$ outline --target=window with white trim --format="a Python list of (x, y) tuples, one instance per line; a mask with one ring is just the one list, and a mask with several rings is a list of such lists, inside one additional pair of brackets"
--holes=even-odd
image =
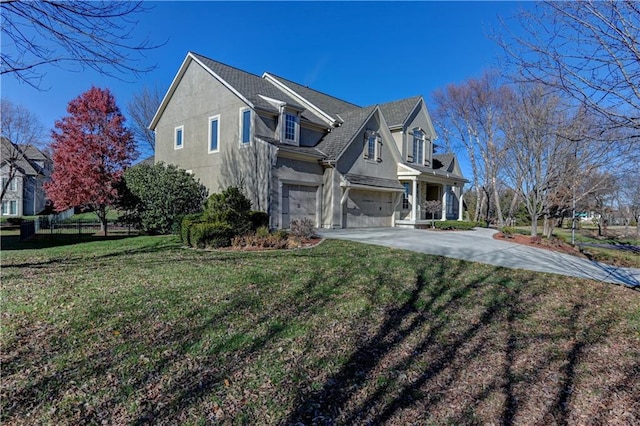
[(289, 113), (285, 113), (285, 140), (290, 141), (296, 141), (297, 116), (293, 114)]
[(404, 191), (402, 195), (402, 209), (406, 210), (409, 209), (409, 200), (410, 188), (410, 184), (409, 182), (405, 182), (403, 183)]
[(252, 125), (252, 118), (251, 109), (245, 108), (240, 110), (240, 141), (242, 145), (249, 145), (251, 141)]
[(174, 149), (179, 149), (183, 148), (184, 144), (184, 126), (180, 126), (175, 128), (174, 135)]
[[(9, 181), (7, 188), (7, 191), (17, 191), (17, 179), (18, 178), (14, 177)], [(7, 177), (3, 177), (2, 180), (2, 187), (4, 188), (7, 183), (8, 178)]]
[(14, 216), (18, 214), (17, 207), (17, 200), (10, 200), (8, 201), (3, 201), (2, 204), (2, 215), (12, 215)]
[(219, 152), (220, 127), (220, 114), (209, 118), (209, 139), (208, 137), (209, 142), (208, 153)]

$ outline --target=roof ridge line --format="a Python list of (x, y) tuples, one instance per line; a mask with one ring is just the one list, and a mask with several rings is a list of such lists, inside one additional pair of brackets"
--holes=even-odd
[(334, 99), (354, 106), (354, 107), (363, 108), (362, 106), (358, 105), (346, 100), (330, 94), (321, 91), (308, 86), (278, 75), (269, 71), (265, 71), (265, 73), (277, 78), (293, 83), (306, 88), (306, 89), (311, 90), (320, 94), (324, 96), (330, 97)]
[(223, 65), (237, 71), (262, 79), (260, 75), (252, 73), (252, 72), (244, 70), (232, 65), (227, 64), (223, 62), (215, 60), (203, 55), (197, 53), (192, 51), (189, 52), (192, 54), (198, 56), (201, 58)]

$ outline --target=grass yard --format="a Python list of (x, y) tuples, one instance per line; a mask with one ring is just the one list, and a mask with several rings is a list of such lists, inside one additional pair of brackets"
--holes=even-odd
[(0, 414), (2, 424), (421, 424), (639, 424), (640, 418), (640, 292), (623, 287), (564, 277), (512, 270), (343, 241), (325, 241), (316, 248), (283, 252), (215, 252), (182, 249), (174, 237), (138, 237), (103, 241), (79, 241), (58, 247), (16, 249), (2, 245), (2, 312)]

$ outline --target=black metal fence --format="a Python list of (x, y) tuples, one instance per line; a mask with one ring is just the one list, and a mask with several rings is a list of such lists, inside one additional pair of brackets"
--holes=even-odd
[[(43, 217), (33, 220), (23, 220), (20, 225), (20, 240), (22, 241), (37, 235), (60, 235), (73, 236), (92, 235), (102, 231), (100, 222), (93, 220), (68, 220), (59, 221), (50, 219), (47, 217)], [(133, 231), (131, 227), (120, 223), (116, 221), (108, 220), (108, 234), (121, 234), (131, 235)]]

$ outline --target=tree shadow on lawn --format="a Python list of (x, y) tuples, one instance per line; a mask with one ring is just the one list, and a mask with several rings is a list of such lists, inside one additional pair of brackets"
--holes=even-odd
[[(286, 267), (282, 273), (300, 281), (289, 293), (272, 295), (284, 277), (263, 267), (276, 254), (192, 253), (191, 261), (228, 262), (242, 268), (238, 290), (218, 299), (190, 305), (176, 318), (150, 323), (146, 317), (163, 306), (136, 311), (133, 317), (123, 318), (118, 337), (109, 330), (84, 349), (66, 329), (35, 330), (41, 341), (36, 349), (26, 339), (15, 343), (23, 346), (3, 361), (3, 376), (9, 378), (27, 368), (31, 377), (23, 386), (3, 391), (2, 420), (24, 418), (35, 407), (53, 405), (51, 420), (143, 424), (169, 424), (195, 420), (225, 423), (267, 423), (260, 400), (281, 404), (285, 412), (269, 421), (286, 424), (366, 424), (435, 422), (515, 424), (527, 419), (563, 424), (571, 419), (572, 393), (587, 350), (603, 341), (615, 320), (602, 316), (586, 321), (592, 313), (584, 307), (590, 301), (570, 300), (560, 302), (558, 313), (545, 311), (546, 319), (538, 318), (537, 304), (547, 295), (526, 278), (533, 275), (483, 266), (478, 273), (475, 264), (418, 255), (412, 257), (414, 283), (401, 302), (376, 305), (383, 292), (393, 288), (393, 258), (381, 259), (375, 279), (362, 290), (371, 306), (381, 309), (379, 322), (375, 312), (365, 310), (350, 318), (334, 337), (328, 338), (321, 314), (330, 311), (344, 298), (345, 284), (358, 279), (358, 271), (365, 267), (367, 249), (337, 258), (333, 277), (320, 268), (296, 278)], [(86, 311), (99, 313), (92, 321), (99, 326), (118, 314), (118, 310), (103, 310), (98, 300)], [(297, 327), (303, 327), (301, 355), (286, 355), (292, 339), (289, 333)], [(323, 250), (306, 250), (292, 254), (301, 264), (323, 258)], [(287, 366), (280, 381), (259, 369), (262, 362), (268, 368), (279, 363)], [(346, 350), (344, 362), (336, 358), (335, 352)], [(333, 362), (337, 367), (329, 372), (323, 361)], [(622, 372), (637, 377), (637, 368)], [(419, 266), (429, 258), (429, 267)], [(153, 299), (171, 297), (158, 294)], [(263, 382), (257, 389), (253, 381)]]
[[(402, 306), (389, 310), (378, 332), (357, 348), (339, 372), (330, 376), (319, 391), (299, 392), (295, 410), (287, 418), (286, 424), (412, 424), (426, 422), (462, 424), (496, 422), (507, 425), (521, 422), (533, 413), (542, 416), (543, 423), (567, 424), (570, 417), (570, 401), (583, 351), (602, 341), (611, 326), (611, 321), (599, 321), (595, 327), (582, 327), (579, 320), (583, 307), (579, 302), (573, 305), (571, 313), (562, 324), (562, 330), (554, 333), (529, 336), (517, 331), (515, 323), (535, 313), (520, 297), (522, 287), (529, 284), (525, 281), (514, 285), (506, 278), (495, 283), (488, 274), (458, 289), (438, 288), (423, 305), (416, 302), (424, 299), (426, 283), (419, 270), (413, 294)], [(457, 330), (448, 331), (450, 317), (444, 320), (438, 319), (438, 315), (450, 310), (469, 309), (462, 301), (466, 289), (478, 290), (483, 286), (491, 286), (493, 290), (476, 320)], [(478, 362), (475, 357), (483, 357), (488, 353), (500, 359), (496, 373), (489, 377), (490, 381), (466, 390), (464, 399), (451, 400), (448, 393), (458, 393), (459, 384), (465, 382), (464, 367)], [(550, 372), (557, 376), (551, 401), (534, 401), (541, 396), (528, 393), (531, 387), (547, 379), (542, 375)], [(534, 347), (541, 341), (552, 342), (551, 348), (533, 359), (534, 363), (523, 369), (517, 358)], [(484, 403), (495, 403), (496, 399), (502, 407), (500, 415), (482, 418), (479, 408)], [(421, 337), (390, 364), (386, 359), (414, 335)], [(445, 305), (436, 305), (436, 301), (447, 292), (450, 299)], [(405, 380), (387, 381), (389, 371)], [(487, 333), (500, 335), (496, 343)], [(418, 365), (424, 365), (417, 374), (414, 368)]]

